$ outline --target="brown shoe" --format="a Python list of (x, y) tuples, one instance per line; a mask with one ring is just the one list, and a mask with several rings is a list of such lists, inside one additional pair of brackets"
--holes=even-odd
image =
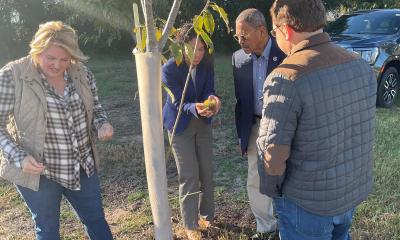
[(206, 230), (211, 226), (211, 222), (202, 217), (199, 217), (198, 223), (199, 225), (200, 230)]
[(197, 230), (185, 229), (186, 234), (188, 239), (191, 240), (201, 240), (201, 232)]

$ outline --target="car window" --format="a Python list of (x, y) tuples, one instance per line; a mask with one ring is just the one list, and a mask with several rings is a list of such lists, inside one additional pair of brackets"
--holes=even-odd
[(328, 25), (325, 30), (330, 33), (339, 34), (393, 34), (399, 31), (400, 27), (400, 13), (387, 12), (373, 11), (374, 12), (363, 13), (359, 13), (344, 15)]

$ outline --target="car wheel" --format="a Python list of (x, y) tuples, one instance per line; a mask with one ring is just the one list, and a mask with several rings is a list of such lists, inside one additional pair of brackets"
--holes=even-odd
[(395, 102), (397, 96), (399, 92), (399, 88), (400, 84), (399, 74), (396, 68), (394, 67), (388, 67), (384, 72), (380, 80), (377, 92), (377, 104), (379, 107), (383, 107), (388, 108), (393, 106)]

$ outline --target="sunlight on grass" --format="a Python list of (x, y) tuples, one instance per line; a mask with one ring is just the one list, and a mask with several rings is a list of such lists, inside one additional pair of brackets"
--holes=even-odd
[(243, 240), (248, 240), (248, 236), (243, 234), (240, 234), (238, 237), (236, 233), (228, 232), (223, 234), (219, 236), (218, 236), (217, 240), (230, 240), (234, 239)]
[(83, 231), (84, 230), (78, 231), (71, 231), (71, 229), (67, 230), (63, 230), (66, 228), (61, 228), (61, 229), (60, 233), (62, 237), (60, 238), (63, 240), (86, 240), (88, 239)]
[(141, 230), (152, 222), (152, 220), (150, 208), (146, 207), (144, 209), (137, 211), (134, 213), (126, 211), (117, 211), (117, 213), (113, 218), (113, 220), (117, 234), (125, 234), (135, 232), (140, 232)]
[(132, 203), (139, 200), (146, 199), (148, 196), (148, 192), (141, 190), (137, 190), (133, 193), (128, 195), (127, 200), (130, 203)]
[[(137, 90), (137, 86), (135, 66), (133, 60), (129, 59), (122, 60), (120, 59), (115, 59), (114, 57), (94, 56), (89, 60), (88, 65), (89, 68), (93, 73), (97, 81), (98, 87), (98, 93), (100, 97), (104, 99), (111, 98), (117, 96), (134, 96)], [(95, 58), (100, 58), (100, 61), (96, 61)]]
[(16, 192), (15, 187), (4, 180), (0, 180), (0, 205), (11, 205), (19, 207), (23, 206), (25, 208), (24, 203), (22, 199), (18, 193)]
[(367, 237), (373, 239), (396, 239), (400, 234), (400, 196), (399, 192), (400, 186), (400, 154), (399, 141), (400, 132), (399, 125), (400, 113), (397, 107), (393, 109), (378, 109), (376, 123), (375, 145), (374, 149), (375, 153), (375, 182), (374, 191), (369, 197), (367, 201), (362, 203), (358, 208), (352, 230), (355, 239), (364, 239)]
[(65, 199), (63, 199), (61, 204), (60, 219), (60, 233), (63, 240), (83, 240), (87, 239), (83, 224), (80, 221), (78, 217), (75, 212), (70, 205)]
[[(215, 79), (216, 91), (222, 100), (222, 107), (220, 112), (216, 119), (221, 121), (221, 124), (213, 130), (214, 136), (214, 153), (216, 161), (216, 174), (215, 178), (218, 186), (224, 186), (236, 189), (236, 191), (244, 191), (247, 174), (247, 160), (240, 157), (240, 155), (236, 148), (237, 143), (235, 125), (234, 107), (235, 99), (233, 94), (234, 90), (231, 62), (231, 57), (227, 55), (221, 55), (216, 58)], [(239, 182), (241, 184), (235, 184), (235, 182)]]
[(73, 210), (67, 209), (63, 209), (60, 214), (60, 220), (64, 220), (63, 221), (75, 219), (77, 218), (75, 212)]

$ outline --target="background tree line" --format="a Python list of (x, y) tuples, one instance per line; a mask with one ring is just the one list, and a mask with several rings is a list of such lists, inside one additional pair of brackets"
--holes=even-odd
[[(85, 51), (96, 52), (115, 53), (119, 54), (123, 52), (128, 53), (134, 45), (132, 6), (133, 1), (140, 5), (140, 0), (0, 0), (0, 58), (8, 59), (24, 55), (28, 50), (28, 45), (39, 24), (51, 20), (61, 20), (70, 24), (78, 31), (81, 44)], [(338, 16), (346, 12), (358, 9), (383, 8), (400, 8), (400, 1), (396, 0), (324, 0), (326, 7), (332, 16)], [(226, 10), (232, 27), (236, 16), (244, 9), (251, 7), (259, 8), (270, 21), (268, 10), (274, 0), (214, 0), (217, 4)], [(213, 37), (217, 52), (229, 52), (238, 47), (230, 34), (226, 34), (226, 29), (223, 24), (217, 24), (218, 29)], [(188, 21), (204, 7), (204, 1), (194, 0), (183, 0), (175, 26), (179, 26), (182, 23)], [(163, 19), (167, 19), (167, 10), (172, 5), (172, 0), (153, 0), (155, 16)]]

